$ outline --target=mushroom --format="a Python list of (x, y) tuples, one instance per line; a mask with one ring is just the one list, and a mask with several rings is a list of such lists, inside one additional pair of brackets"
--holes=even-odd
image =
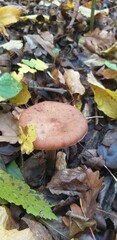
[(36, 126), (37, 137), (33, 144), (34, 144), (34, 149), (39, 150), (46, 150), (47, 156), (48, 171), (53, 172), (51, 171), (55, 168), (56, 158), (56, 150), (65, 148), (75, 144), (81, 140), (85, 135), (88, 129), (87, 122), (85, 118), (81, 112), (73, 106), (69, 105), (69, 104), (52, 101), (46, 101), (39, 103), (32, 106), (22, 112), (19, 119), (19, 124), (22, 128), (26, 128), (27, 124), (32, 124)]

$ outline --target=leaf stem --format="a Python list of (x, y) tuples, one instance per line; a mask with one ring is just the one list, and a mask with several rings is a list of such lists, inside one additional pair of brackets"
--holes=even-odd
[(93, 31), (94, 27), (94, 14), (96, 6), (96, 0), (92, 0), (91, 14), (90, 23), (90, 31)]

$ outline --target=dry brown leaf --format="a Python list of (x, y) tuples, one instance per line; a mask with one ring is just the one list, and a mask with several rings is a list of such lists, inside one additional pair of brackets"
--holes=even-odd
[(89, 189), (86, 191), (82, 192), (82, 198), (80, 202), (80, 206), (76, 205), (78, 204), (73, 204), (69, 207), (72, 209), (67, 212), (65, 217), (63, 217), (63, 221), (66, 226), (69, 227), (70, 233), (71, 238), (80, 232), (84, 232), (86, 228), (90, 228), (91, 227), (95, 228), (96, 224), (95, 220), (93, 219), (94, 217), (94, 212), (96, 208), (97, 202), (96, 204), (96, 199), (99, 191), (102, 186), (102, 183), (103, 179), (101, 178), (99, 178), (99, 171), (94, 172), (90, 169), (86, 168), (88, 167), (83, 166), (82, 168), (86, 174), (86, 177), (84, 183), (89, 186)]
[(82, 193), (82, 203), (83, 211), (85, 215), (86, 216), (91, 219), (92, 218), (93, 218), (94, 211), (96, 207), (97, 203), (96, 204), (96, 199), (100, 189), (101, 189), (103, 182), (103, 178), (100, 178), (99, 174), (100, 175), (99, 171), (97, 171), (93, 172), (90, 168), (85, 168), (87, 167), (83, 166), (85, 172), (87, 177), (86, 178), (86, 182), (84, 183), (88, 184), (89, 188), (89, 190)]
[(33, 234), (34, 238), (34, 240), (52, 240), (52, 238), (48, 231), (41, 223), (36, 221), (28, 215), (22, 218), (26, 223), (28, 226), (30, 230)]
[(62, 84), (65, 85), (65, 81), (64, 77), (60, 71), (58, 71), (60, 70), (56, 68), (54, 69), (52, 74), (54, 83), (59, 86), (60, 85)]
[(105, 69), (101, 69), (96, 72), (96, 74), (100, 76), (101, 75), (106, 79), (113, 79), (117, 78), (117, 71), (116, 70), (112, 70), (112, 69), (107, 68)]
[[(53, 51), (54, 49), (54, 45), (52, 39), (52, 37), (49, 38), (51, 39), (47, 38), (48, 39), (44, 38), (43, 34), (42, 37), (40, 32), (40, 35), (38, 34), (39, 35), (35, 34), (31, 35), (29, 34), (27, 35), (28, 37), (29, 38), (35, 42), (37, 42), (40, 46), (41, 44), (41, 47), (47, 51), (47, 53), (51, 54), (49, 55), (52, 56), (54, 59), (55, 57), (55, 55)], [(50, 34), (49, 31), (48, 34)]]
[(73, 69), (67, 69), (69, 70), (65, 70), (64, 76), (65, 82), (71, 94), (78, 94), (83, 95), (85, 91), (85, 89), (80, 80), (80, 75), (78, 71), (74, 71)]
[(85, 182), (86, 175), (84, 171), (81, 167), (77, 167), (79, 168), (70, 169), (66, 169), (57, 171), (48, 184), (47, 187), (53, 194), (61, 194), (61, 193), (69, 195), (77, 195), (81, 194), (78, 192), (87, 191), (88, 189), (87, 183), (86, 185)]
[[(70, 237), (74, 237), (77, 234), (81, 232), (84, 232), (86, 228), (93, 227), (95, 227), (96, 223), (95, 220), (87, 218), (87, 217), (83, 215), (83, 213), (81, 209), (76, 203), (70, 205), (71, 210), (69, 210), (66, 214), (67, 216), (64, 216), (63, 219), (64, 224), (68, 227), (69, 227), (70, 235)], [(67, 217), (68, 215), (70, 217)]]
[(94, 53), (101, 54), (102, 51), (109, 48), (115, 41), (114, 33), (110, 31), (111, 32), (105, 31), (107, 30), (103, 30), (99, 31), (101, 30), (97, 28), (92, 32), (89, 32), (84, 35), (85, 39), (85, 43), (84, 46), (90, 51)]
[(17, 120), (14, 119), (13, 115), (9, 112), (10, 113), (5, 113), (5, 114), (1, 112), (0, 113), (0, 133), (1, 131), (0, 138), (0, 142), (8, 142), (12, 144), (15, 144), (17, 142), (18, 130), (18, 124)]

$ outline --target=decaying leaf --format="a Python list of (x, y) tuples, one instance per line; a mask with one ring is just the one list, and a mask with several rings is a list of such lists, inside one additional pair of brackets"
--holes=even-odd
[(72, 204), (70, 207), (71, 210), (70, 210), (65, 214), (70, 217), (69, 218), (65, 216), (63, 217), (63, 221), (65, 225), (69, 227), (70, 235), (70, 237), (74, 237), (77, 234), (81, 232), (84, 232), (86, 228), (92, 227), (96, 226), (96, 224), (95, 220), (87, 218), (88, 217), (84, 216), (82, 211), (80, 207), (76, 204)]
[(73, 204), (70, 206), (71, 210), (69, 210), (63, 218), (63, 223), (64, 221), (65, 225), (69, 227), (70, 233), (71, 238), (80, 232), (82, 232), (87, 228), (96, 226), (96, 223), (94, 219), (94, 212), (96, 208), (97, 202), (96, 204), (96, 199), (99, 191), (102, 186), (103, 179), (101, 178), (99, 178), (99, 171), (94, 172), (90, 169), (83, 166), (84, 172), (86, 173), (86, 177), (84, 183), (85, 184), (87, 184), (89, 188), (87, 191), (82, 192), (82, 197), (80, 201), (80, 206), (76, 205), (78, 204)]
[(77, 94), (75, 93), (82, 95), (84, 94), (85, 90), (85, 89), (81, 82), (80, 81), (80, 75), (78, 71), (74, 71), (73, 69), (68, 69), (70, 70), (65, 70), (64, 76), (65, 80), (65, 82), (71, 94)]
[(25, 154), (30, 154), (34, 149), (33, 143), (36, 139), (36, 127), (33, 125), (27, 125), (25, 129), (22, 129), (22, 127), (19, 127), (19, 134), (18, 141), (21, 145), (21, 150), (22, 154), (27, 153)]
[(62, 74), (59, 69), (55, 68), (52, 73), (53, 80), (55, 83), (55, 84), (59, 86), (60, 85), (65, 85), (65, 80), (63, 75)]
[(44, 226), (39, 222), (35, 221), (35, 219), (30, 216), (26, 215), (28, 216), (25, 216), (22, 218), (26, 223), (33, 234), (34, 238), (34, 240), (52, 240), (52, 237), (45, 226)]
[(88, 75), (88, 81), (91, 85), (91, 87), (94, 93), (94, 97), (97, 104), (97, 106), (99, 109), (99, 110), (103, 111), (106, 115), (114, 119), (116, 119), (117, 117), (117, 91), (112, 91), (108, 89), (105, 88), (101, 83), (97, 81), (92, 72), (91, 71)]
[(67, 195), (79, 195), (79, 192), (86, 191), (88, 190), (88, 186), (85, 184), (84, 183), (86, 176), (86, 175), (82, 168), (80, 167), (72, 169), (66, 169), (57, 171), (50, 181), (47, 186), (52, 193), (59, 194), (63, 193)]
[(9, 112), (10, 113), (5, 113), (5, 114), (1, 112), (0, 113), (0, 131), (1, 133), (0, 138), (0, 142), (8, 142), (12, 144), (15, 144), (17, 142), (18, 130), (18, 124), (17, 120), (14, 119), (13, 115)]
[(116, 79), (117, 77), (117, 71), (115, 70), (110, 69), (108, 68), (104, 68), (106, 69), (101, 69), (96, 72), (96, 74), (100, 76), (101, 75), (106, 79)]
[[(37, 43), (47, 51), (50, 55), (51, 56), (54, 58), (55, 58), (55, 55), (53, 51), (54, 49), (53, 38), (52, 34), (51, 34), (48, 32), (46, 32), (46, 37), (40, 30), (40, 35), (38, 34), (34, 34), (32, 35), (28, 34), (27, 36), (29, 40), (30, 37), (30, 42), (33, 41)], [(48, 33), (48, 38), (47, 36)]]
[(113, 32), (111, 31), (109, 32), (105, 30), (101, 30), (100, 32), (100, 29), (96, 28), (93, 32), (89, 32), (85, 34), (85, 42), (84, 46), (91, 52), (99, 54), (102, 54), (102, 50), (106, 50), (107, 49), (115, 42), (115, 38)]

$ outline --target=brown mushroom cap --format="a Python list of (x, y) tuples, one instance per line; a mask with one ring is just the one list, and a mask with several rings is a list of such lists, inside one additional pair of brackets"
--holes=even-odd
[(30, 107), (22, 112), (19, 121), (19, 125), (24, 128), (28, 125), (26, 124), (32, 124), (36, 126), (37, 138), (34, 143), (34, 148), (36, 149), (47, 150), (52, 150), (59, 149), (70, 146), (80, 141), (86, 133), (88, 128), (86, 120), (80, 111), (78, 110), (74, 107), (68, 104), (51, 101), (44, 101), (46, 102), (42, 102)]

